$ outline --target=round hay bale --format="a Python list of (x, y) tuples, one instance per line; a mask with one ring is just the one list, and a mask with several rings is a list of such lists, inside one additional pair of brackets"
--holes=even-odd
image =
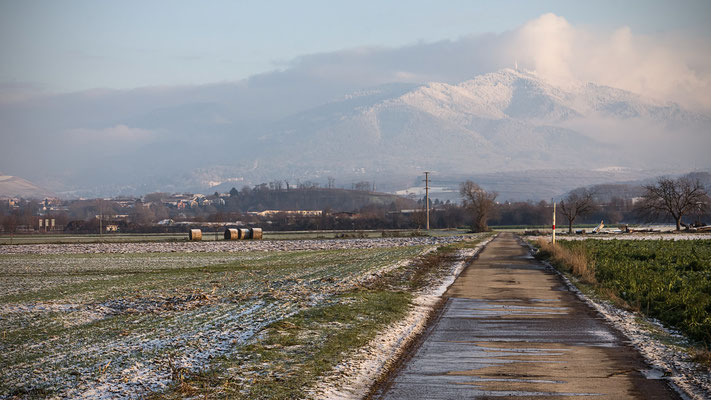
[(224, 239), (227, 240), (239, 240), (239, 233), (238, 229), (230, 228), (229, 228), (225, 230), (224, 235)]
[(242, 228), (238, 229), (239, 233), (239, 239), (243, 240), (252, 238), (251, 237), (249, 228)]
[(190, 229), (189, 234), (189, 240), (194, 241), (198, 241), (202, 240), (202, 233), (200, 229)]
[(261, 240), (263, 236), (263, 233), (262, 228), (250, 228), (250, 235), (253, 240)]

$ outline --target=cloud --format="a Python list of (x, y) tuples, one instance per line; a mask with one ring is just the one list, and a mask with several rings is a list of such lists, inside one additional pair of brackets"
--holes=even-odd
[(22, 102), (35, 98), (48, 95), (42, 86), (30, 83), (0, 83), (0, 105)]
[[(692, 37), (674, 33), (639, 34), (626, 27), (604, 30), (572, 24), (561, 16), (545, 14), (513, 30), (497, 34), (481, 34), (434, 42), (417, 42), (403, 47), (362, 47), (326, 53), (304, 55), (281, 65), (280, 69), (256, 75), (241, 81), (196, 85), (147, 87), (130, 90), (99, 89), (67, 94), (48, 94), (30, 85), (0, 85), (0, 170), (35, 180), (44, 177), (58, 165), (87, 169), (86, 150), (121, 158), (125, 164), (135, 164), (137, 169), (154, 171), (160, 160), (183, 159), (194, 156), (197, 144), (214, 161), (222, 154), (225, 164), (252, 150), (245, 142), (275, 120), (318, 106), (351, 93), (389, 83), (461, 82), (482, 74), (514, 66), (533, 71), (551, 83), (566, 85), (576, 82), (593, 82), (627, 90), (664, 101), (673, 101), (711, 115), (711, 45), (709, 37)], [(602, 121), (589, 129), (591, 137), (607, 131), (612, 141), (620, 131)], [(640, 126), (625, 130), (630, 148), (649, 127)], [(691, 139), (680, 147), (706, 149), (702, 133), (684, 135), (685, 140), (695, 135), (700, 144), (696, 147)], [(148, 167), (144, 166), (147, 160), (156, 160)]]
[(711, 45), (708, 38), (683, 37), (676, 34), (642, 35), (633, 33), (629, 27), (621, 27), (613, 31), (605, 32), (572, 26), (562, 17), (551, 14), (546, 14), (503, 36), (502, 45), (511, 58), (517, 59), (519, 64), (534, 71), (554, 84), (565, 84), (574, 81), (588, 81), (623, 89), (661, 100), (672, 100), (696, 109), (711, 109), (711, 54), (707, 50)]
[(68, 137), (72, 140), (79, 142), (93, 141), (106, 142), (117, 142), (129, 145), (138, 142), (144, 142), (155, 138), (156, 133), (150, 130), (137, 128), (132, 128), (122, 124), (100, 129), (73, 129), (68, 132)]
[(249, 81), (256, 85), (281, 85), (296, 82), (315, 82), (313, 89), (318, 90), (319, 84), (334, 85), (339, 88), (372, 86), (392, 82), (418, 82), (441, 81), (453, 83), (469, 79), (476, 75), (514, 66), (517, 61), (519, 67), (533, 71), (551, 83), (564, 85), (574, 82), (592, 82), (627, 90), (664, 101), (671, 100), (696, 109), (711, 110), (711, 54), (707, 50), (711, 45), (709, 38), (687, 37), (672, 33), (651, 35), (636, 34), (628, 27), (605, 31), (571, 25), (565, 18), (552, 14), (545, 14), (514, 30), (500, 34), (476, 35), (430, 43), (417, 43), (399, 48), (367, 47), (299, 57), (282, 70), (253, 77)]
[[(418, 42), (404, 47), (361, 47), (332, 52), (303, 55), (280, 65), (280, 69), (255, 75), (242, 81), (190, 86), (162, 86), (119, 91), (113, 90), (88, 91), (72, 94), (71, 103), (90, 97), (95, 101), (111, 102), (111, 108), (101, 111), (119, 115), (140, 113), (139, 107), (167, 107), (188, 102), (212, 102), (231, 105), (237, 119), (274, 119), (312, 107), (354, 91), (392, 82), (425, 83), (434, 81), (455, 83), (470, 79), (477, 75), (513, 66), (517, 62), (519, 67), (533, 71), (552, 83), (565, 84), (576, 81), (592, 82), (628, 90), (664, 101), (671, 100), (688, 107), (711, 111), (711, 53), (706, 50), (711, 47), (710, 38), (683, 36), (672, 33), (649, 35), (636, 34), (626, 27), (610, 30), (599, 30), (571, 25), (565, 18), (552, 14), (545, 14), (513, 30), (499, 34), (482, 34), (434, 42)], [(19, 97), (7, 95), (6, 104)], [(4, 90), (0, 86), (0, 100)]]

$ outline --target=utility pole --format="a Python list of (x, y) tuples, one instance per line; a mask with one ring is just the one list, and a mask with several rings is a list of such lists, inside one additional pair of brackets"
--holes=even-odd
[(424, 174), (425, 174), (425, 178), (426, 188), (425, 186), (426, 192), (426, 230), (430, 230), (429, 223), (429, 181), (428, 176), (429, 172), (425, 171)]

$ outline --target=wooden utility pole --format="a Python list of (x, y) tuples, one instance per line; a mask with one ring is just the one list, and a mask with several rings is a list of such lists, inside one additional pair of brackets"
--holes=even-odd
[(425, 181), (426, 185), (425, 190), (426, 188), (426, 230), (430, 230), (429, 223), (429, 181), (428, 176), (429, 172), (425, 171), (427, 172), (424, 172), (425, 176)]

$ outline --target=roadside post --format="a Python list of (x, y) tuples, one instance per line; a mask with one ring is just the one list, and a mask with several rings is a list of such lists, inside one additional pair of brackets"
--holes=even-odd
[(552, 243), (555, 244), (556, 240), (556, 202), (553, 202), (553, 207), (552, 226)]

